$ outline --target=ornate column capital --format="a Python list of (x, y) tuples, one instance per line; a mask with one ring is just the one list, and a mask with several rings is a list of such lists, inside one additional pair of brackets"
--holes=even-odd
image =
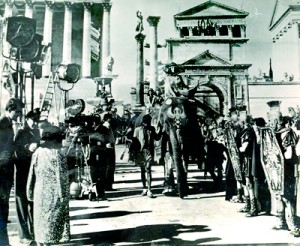
[(33, 0), (25, 0), (25, 4), (29, 6), (29, 7), (33, 7)]
[(105, 12), (110, 12), (112, 5), (110, 2), (104, 2), (102, 3), (103, 9)]
[(93, 4), (94, 3), (89, 2), (85, 2), (83, 3), (82, 3), (84, 7), (84, 9), (91, 10), (91, 8)]
[(45, 1), (45, 5), (50, 8), (52, 9), (54, 6), (54, 1), (48, 0), (49, 1)]
[(5, 4), (10, 5), (8, 6), (12, 7), (14, 3), (14, 0), (4, 0)]
[(66, 7), (69, 9), (71, 9), (73, 5), (73, 2), (68, 1), (64, 1), (65, 8)]
[(145, 35), (141, 33), (140, 33), (136, 35), (135, 38), (138, 42), (143, 42), (146, 36), (147, 35)]
[(147, 20), (150, 25), (151, 26), (152, 26), (156, 27), (158, 24), (161, 17), (159, 16), (149, 16), (147, 19)]

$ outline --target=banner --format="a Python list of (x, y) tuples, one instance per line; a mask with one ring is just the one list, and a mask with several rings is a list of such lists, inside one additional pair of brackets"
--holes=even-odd
[(100, 52), (101, 34), (101, 30), (100, 28), (96, 28), (92, 22), (91, 27), (91, 55), (93, 60), (98, 61), (100, 57)]
[(242, 181), (242, 174), (240, 160), (239, 151), (236, 144), (233, 134), (232, 130), (230, 127), (225, 129), (226, 144), (228, 149), (229, 156), (232, 164), (236, 180), (238, 181)]
[(283, 195), (284, 191), (284, 158), (276, 138), (274, 131), (269, 127), (260, 128), (261, 144), (261, 148), (260, 152), (261, 156), (261, 161), (268, 184), (270, 191), (275, 195)]

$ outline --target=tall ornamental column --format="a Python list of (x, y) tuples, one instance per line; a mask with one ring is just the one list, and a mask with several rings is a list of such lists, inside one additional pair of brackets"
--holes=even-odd
[(244, 94), (245, 98), (244, 101), (247, 108), (247, 113), (250, 114), (250, 109), (249, 94), (249, 89), (248, 80), (248, 76), (246, 75), (244, 79), (244, 88), (245, 96)]
[(83, 30), (83, 39), (82, 58), (82, 77), (90, 77), (91, 75), (91, 27), (91, 3), (83, 3), (84, 7), (84, 11)]
[(173, 59), (173, 47), (171, 43), (169, 42), (167, 42), (167, 50), (166, 48), (167, 55), (167, 59), (168, 63), (172, 63), (171, 62)]
[(143, 86), (144, 78), (144, 54), (143, 45), (145, 37), (145, 35), (141, 33), (140, 33), (136, 35), (135, 38), (137, 42), (137, 58), (136, 75), (137, 73), (136, 82), (136, 105), (134, 106), (139, 107), (144, 106), (144, 90)]
[(102, 55), (101, 60), (102, 66), (101, 73), (102, 75), (106, 73), (107, 69), (106, 68), (106, 61), (107, 59), (110, 55), (110, 12), (112, 5), (110, 2), (104, 2), (106, 3), (102, 3), (103, 9), (103, 14), (102, 33)]
[[(45, 1), (45, 12), (44, 23), (43, 36), (43, 40), (45, 44), (52, 43), (52, 36), (53, 16), (53, 9), (54, 1)], [(52, 53), (50, 52), (49, 56), (45, 63), (42, 67), (42, 71), (43, 77), (49, 77), (51, 72), (51, 61)]]
[(70, 2), (65, 2), (64, 24), (64, 28), (63, 45), (63, 54), (62, 63), (65, 64), (71, 63), (72, 47), (72, 3)]
[[(228, 108), (229, 110), (232, 106), (232, 85), (234, 80), (234, 76), (232, 74), (227, 80), (227, 94)], [(225, 110), (225, 112), (227, 115), (229, 111), (226, 112)]]
[(32, 0), (25, 0), (25, 17), (32, 18), (33, 18), (33, 4)]
[(160, 19), (160, 17), (156, 16), (149, 16), (147, 19), (148, 22), (150, 26), (150, 72), (150, 87), (155, 90), (157, 86), (158, 76), (158, 58), (157, 39), (157, 26)]

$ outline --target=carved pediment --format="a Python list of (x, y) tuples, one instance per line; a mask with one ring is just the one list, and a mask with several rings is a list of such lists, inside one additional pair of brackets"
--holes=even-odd
[(193, 18), (210, 17), (229, 17), (227, 16), (234, 17), (245, 17), (249, 14), (247, 12), (240, 10), (234, 8), (214, 1), (208, 1), (204, 3), (192, 8), (182, 12), (175, 15), (175, 19)]
[(269, 28), (270, 29), (271, 29), (279, 23), (290, 11), (295, 10), (299, 11), (300, 9), (300, 1), (298, 0), (277, 0), (274, 7), (270, 23)]
[(181, 64), (184, 66), (203, 66), (218, 67), (222, 67), (226, 66), (231, 67), (234, 65), (228, 61), (217, 56), (213, 54), (208, 50), (195, 57), (191, 59), (190, 59), (183, 63)]

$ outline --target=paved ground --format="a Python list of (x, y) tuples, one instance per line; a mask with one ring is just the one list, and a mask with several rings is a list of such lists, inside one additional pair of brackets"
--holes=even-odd
[[(141, 188), (139, 168), (125, 161), (118, 160), (115, 178), (116, 182), (114, 186), (117, 191), (107, 192), (107, 201), (93, 202), (86, 200), (70, 200), (70, 207), (71, 229), (72, 238), (71, 242), (65, 245), (169, 245), (182, 245), (217, 244), (222, 245), (227, 244), (239, 244), (243, 245), (252, 244), (283, 244), (300, 245), (300, 238), (292, 238), (287, 231), (275, 231), (271, 229), (275, 221), (273, 216), (261, 215), (257, 217), (247, 218), (236, 210), (242, 205), (224, 201), (224, 191), (218, 192), (212, 192), (212, 180), (203, 178), (203, 172), (199, 171), (196, 165), (190, 165), (189, 184), (192, 189), (192, 194), (183, 200), (177, 197), (166, 197), (161, 195), (163, 178), (163, 166), (153, 166), (153, 184), (156, 197), (152, 199), (140, 196)], [(9, 233), (11, 245), (20, 245), (16, 229), (16, 217), (13, 197), (11, 197)], [(117, 148), (117, 157), (122, 154), (122, 145)]]

